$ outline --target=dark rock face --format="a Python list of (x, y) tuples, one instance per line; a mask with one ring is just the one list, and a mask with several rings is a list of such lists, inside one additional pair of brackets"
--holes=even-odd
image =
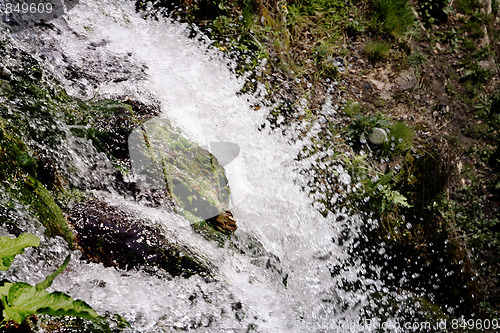
[(117, 208), (95, 200), (74, 206), (70, 213), (69, 220), (77, 234), (78, 243), (85, 258), (94, 262), (100, 262), (107, 266), (115, 266), (125, 269), (129, 269), (139, 266), (155, 266), (163, 269), (174, 276), (183, 276), (187, 277), (196, 274), (207, 276), (209, 271), (183, 250), (171, 245), (159, 230), (143, 221)]
[(138, 126), (144, 121), (158, 115), (158, 111), (154, 107), (149, 107), (139, 102), (128, 100), (121, 102), (110, 100), (102, 100), (87, 106), (81, 105), (85, 113), (84, 121), (80, 121), (81, 125), (90, 124), (90, 128), (86, 130), (85, 137), (91, 140), (94, 145), (98, 150), (107, 154), (110, 159), (121, 162), (127, 165), (129, 157), (128, 150), (127, 139), (132, 130)]

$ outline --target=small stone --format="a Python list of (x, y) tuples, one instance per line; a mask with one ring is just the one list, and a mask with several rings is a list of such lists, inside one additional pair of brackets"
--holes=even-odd
[(229, 211), (225, 211), (220, 214), (212, 219), (208, 219), (207, 222), (220, 232), (227, 233), (225, 234), (234, 232), (237, 228), (236, 222), (231, 212)]
[(387, 133), (384, 129), (376, 127), (376, 128), (373, 129), (368, 138), (370, 142), (374, 144), (379, 145), (386, 141), (387, 139)]
[(403, 72), (394, 80), (398, 90), (404, 91), (415, 88), (418, 82), (416, 77), (413, 71), (412, 70), (408, 70)]

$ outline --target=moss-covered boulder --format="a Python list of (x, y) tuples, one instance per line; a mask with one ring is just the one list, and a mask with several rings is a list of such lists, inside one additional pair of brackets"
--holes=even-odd
[(158, 189), (165, 189), (174, 202), (176, 211), (184, 216), (194, 223), (207, 223), (220, 232), (229, 233), (236, 229), (236, 224), (228, 208), (230, 199), (228, 182), (223, 168), (211, 153), (187, 139), (165, 119), (157, 118), (148, 121), (133, 131), (128, 140), (132, 170), (142, 183), (150, 187)]

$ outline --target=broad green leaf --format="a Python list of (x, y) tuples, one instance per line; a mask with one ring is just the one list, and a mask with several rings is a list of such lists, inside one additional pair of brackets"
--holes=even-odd
[(42, 282), (38, 283), (36, 286), (37, 290), (43, 290), (51, 286), (52, 283), (55, 278), (65, 269), (69, 262), (71, 258), (71, 255), (68, 255), (65, 260), (63, 264), (53, 273), (46, 277), (46, 279)]
[(40, 243), (40, 239), (36, 236), (28, 233), (25, 233), (14, 239), (7, 237), (0, 237), (0, 270), (8, 270), (14, 259), (17, 254), (23, 254), (25, 247), (38, 247)]
[(84, 302), (80, 300), (75, 300), (63, 293), (59, 292), (50, 293), (45, 290), (41, 290), (34, 286), (24, 283), (5, 283), (0, 289), (0, 297), (4, 306), (3, 315), (5, 321), (12, 320), (20, 325), (28, 316), (35, 314), (62, 315), (67, 315), (81, 317), (90, 319), (99, 318), (98, 314), (88, 305)]

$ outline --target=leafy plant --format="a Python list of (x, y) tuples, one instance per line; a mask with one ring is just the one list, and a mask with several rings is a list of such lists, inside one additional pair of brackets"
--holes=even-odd
[(354, 118), (348, 128), (347, 136), (355, 140), (359, 139), (359, 141), (362, 145), (366, 143), (369, 135), (374, 127), (384, 128), (388, 128), (390, 124), (388, 120), (380, 114), (367, 116), (359, 114), (355, 114)]
[(347, 101), (343, 109), (343, 110), (348, 116), (352, 117), (356, 115), (357, 114), (361, 113), (362, 109), (361, 104), (355, 101), (351, 100), (349, 101)]
[(25, 247), (38, 247), (40, 243), (40, 239), (36, 236), (28, 233), (25, 233), (14, 239), (7, 237), (0, 237), (0, 270), (8, 270), (14, 259), (17, 254), (23, 254)]
[(412, 67), (415, 69), (419, 68), (418, 67), (426, 62), (426, 56), (421, 53), (419, 49), (418, 49), (414, 52), (412, 52), (412, 54), (408, 56), (408, 61), (411, 67)]
[(460, 64), (464, 70), (463, 74), (460, 81), (465, 84), (469, 97), (474, 97), (484, 90), (484, 84), (490, 80), (493, 76), (493, 72), (489, 69), (481, 67), (478, 62), (470, 59), (464, 59)]
[[(65, 315), (80, 317), (90, 319), (97, 319), (99, 316), (91, 307), (81, 300), (75, 300), (69, 296), (61, 292), (54, 292), (50, 293), (44, 289), (51, 286), (53, 281), (66, 267), (71, 259), (69, 255), (64, 262), (55, 272), (51, 274), (43, 281), (34, 286), (26, 283), (18, 282), (4, 282), (0, 289), (0, 299), (3, 310), (2, 312), (3, 322), (11, 321), (20, 324), (28, 317), (34, 314)], [(6, 270), (10, 267), (15, 255), (23, 253), (26, 247), (37, 246), (41, 243), (37, 236), (30, 234), (23, 234), (14, 240), (7, 237), (0, 237), (0, 261), (2, 265), (1, 269)]]
[(361, 192), (355, 191), (350, 193), (350, 199), (358, 201), (367, 198), (370, 207), (380, 213), (386, 212), (394, 208), (394, 206), (407, 207), (412, 207), (407, 203), (407, 198), (394, 188), (398, 185), (395, 174), (392, 170), (385, 174), (377, 170), (367, 158), (368, 157), (359, 155), (351, 159), (344, 160), (351, 178), (357, 182), (362, 190)]
[(393, 206), (399, 206), (408, 208), (411, 207), (408, 203), (406, 197), (402, 195), (399, 191), (395, 190), (389, 185), (385, 185), (379, 184), (377, 186), (377, 190), (373, 192), (375, 200), (372, 201), (372, 206), (376, 208), (379, 212), (383, 213), (389, 208)]

